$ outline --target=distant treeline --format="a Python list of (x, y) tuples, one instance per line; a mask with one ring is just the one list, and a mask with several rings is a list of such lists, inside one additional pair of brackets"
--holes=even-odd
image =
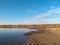
[(38, 28), (60, 28), (60, 24), (41, 24), (37, 25), (0, 25), (0, 28), (35, 28), (33, 29)]

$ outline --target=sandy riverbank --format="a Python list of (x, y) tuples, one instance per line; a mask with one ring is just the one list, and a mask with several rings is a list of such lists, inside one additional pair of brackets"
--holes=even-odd
[(60, 45), (60, 28), (47, 28), (44, 30), (39, 30), (37, 31), (41, 33), (35, 33), (37, 32), (34, 33), (29, 34), (31, 35), (26, 35), (28, 39), (24, 45)]

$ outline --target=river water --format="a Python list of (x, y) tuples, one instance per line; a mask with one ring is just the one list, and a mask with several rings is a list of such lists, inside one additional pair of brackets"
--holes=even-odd
[(11, 29), (6, 29), (8, 28), (2, 29), (1, 27), (0, 32), (0, 45), (22, 45), (26, 42), (27, 38), (24, 34), (25, 33), (32, 31), (36, 31), (36, 29), (28, 29), (24, 28), (18, 29), (15, 28)]

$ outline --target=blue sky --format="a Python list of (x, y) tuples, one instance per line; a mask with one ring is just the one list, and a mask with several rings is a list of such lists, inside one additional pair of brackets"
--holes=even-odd
[(60, 19), (59, 21), (60, 17), (60, 14), (59, 16), (60, 12), (60, 0), (0, 0), (0, 24), (49, 24), (53, 23), (51, 24), (60, 23)]

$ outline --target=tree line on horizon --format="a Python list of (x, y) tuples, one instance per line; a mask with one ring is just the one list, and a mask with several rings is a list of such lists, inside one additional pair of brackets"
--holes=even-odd
[(37, 25), (0, 25), (0, 28), (35, 28), (33, 29), (38, 28), (60, 28), (60, 24), (41, 24)]

